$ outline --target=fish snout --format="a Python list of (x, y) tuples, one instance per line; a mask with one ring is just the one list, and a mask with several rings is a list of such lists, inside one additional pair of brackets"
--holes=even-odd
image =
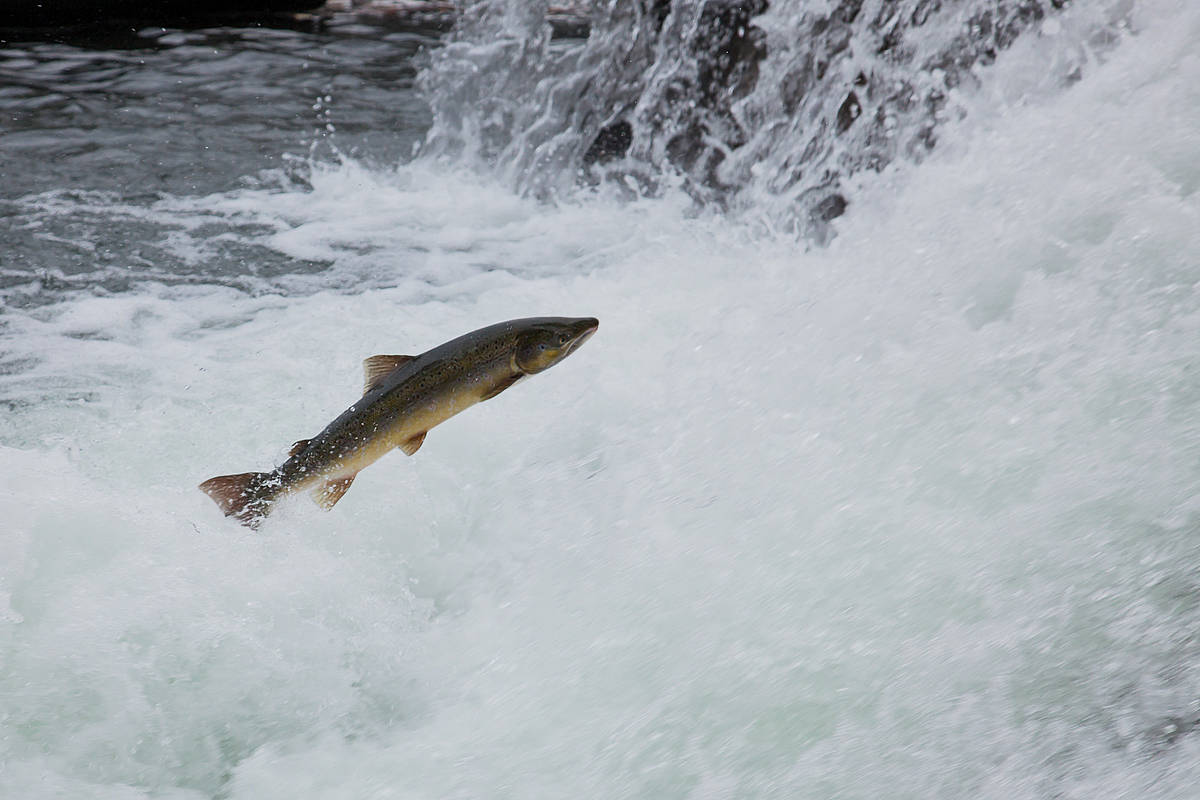
[(597, 318), (582, 318), (576, 323), (574, 334), (568, 348), (569, 351), (576, 349), (595, 333), (598, 328), (599, 322)]

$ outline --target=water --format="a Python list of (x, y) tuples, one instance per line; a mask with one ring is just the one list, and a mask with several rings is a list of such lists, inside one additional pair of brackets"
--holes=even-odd
[(1066, 0), (989, 0), (945, 3), (940, 0), (711, 0), (691, 3), (649, 2), (597, 4), (592, 34), (584, 47), (557, 48), (534, 3), (515, 11), (506, 2), (482, 2), (448, 45), (436, 51), (420, 80), (436, 112), (429, 148), (494, 169), (508, 185), (548, 198), (570, 191), (581, 180), (627, 186), (635, 193), (657, 193), (664, 186), (681, 186), (700, 203), (768, 218), (771, 225), (820, 241), (832, 235), (828, 222), (840, 216), (861, 173), (882, 171), (895, 161), (918, 163), (944, 136), (943, 124), (966, 114), (980, 87), (980, 69), (1014, 46), (1021, 73), (1006, 83), (1018, 96), (1029, 97), (1066, 86), (1111, 48), (1129, 26), (1130, 1), (1108, 0), (1081, 3), (1062, 14)]
[[(1117, 38), (1070, 81), (1043, 80), (1044, 66), (1092, 35), (1071, 13), (1027, 32), (984, 68), (930, 153), (844, 183), (848, 203), (826, 247), (773, 228), (776, 208), (716, 209), (683, 186), (627, 198), (600, 185), (546, 200), (515, 190), (509, 161), (481, 167), (462, 154), (400, 159), (431, 119), (407, 86), (378, 82), (383, 99), (356, 139), (337, 119), (355, 93), (294, 84), (295, 111), (258, 163), (234, 141), (202, 187), (137, 188), (66, 164), (4, 196), (5, 275), (0, 392), (0, 796), (95, 798), (798, 798), (1193, 798), (1200, 775), (1200, 507), (1200, 365), (1194, 348), (1200, 324), (1200, 10), (1162, 0), (1130, 8)], [(490, 321), (542, 313), (598, 315), (600, 332), (565, 363), (435, 429), (417, 456), (381, 459), (327, 515), (299, 497), (253, 533), (226, 521), (194, 484), (214, 474), (269, 467), (353, 400), (365, 355), (418, 351)], [(291, 45), (385, 48), (378, 40), (287, 34)], [(111, 230), (113, 263), (63, 255)], [(313, 136), (318, 92), (336, 130)], [(234, 58), (260, 33), (224, 33)], [(404, 113), (413, 125), (377, 139)], [(169, 42), (148, 81), (173, 61)]]
[[(137, 281), (224, 283), (261, 291), (295, 276), (322, 272), (330, 263), (317, 257), (300, 264), (267, 244), (281, 232), (278, 219), (259, 216), (253, 207), (234, 208), (237, 190), (262, 187), (301, 190), (306, 187), (310, 158), (328, 158), (333, 148), (368, 164), (392, 164), (411, 153), (429, 120), (426, 106), (415, 97), (413, 55), (432, 38), (413, 32), (384, 32), (343, 24), (324, 36), (263, 28), (175, 30), (153, 27), (109, 34), (108, 48), (98, 50), (94, 43), (10, 42), (0, 53), (0, 113), (3, 123), (5, 160), (0, 166), (0, 213), (9, 220), (1, 235), (0, 290), (11, 303), (35, 302), (45, 290), (103, 287), (121, 292)], [(234, 191), (225, 210), (179, 202), (180, 196), (215, 195)]]

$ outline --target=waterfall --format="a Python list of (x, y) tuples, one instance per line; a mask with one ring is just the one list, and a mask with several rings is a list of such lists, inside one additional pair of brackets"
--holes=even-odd
[(762, 213), (772, 224), (821, 239), (847, 205), (846, 183), (862, 173), (877, 173), (897, 161), (918, 162), (938, 144), (940, 123), (962, 116), (978, 76), (1025, 36), (1047, 39), (1032, 54), (1043, 63), (1040, 79), (1058, 87), (1077, 79), (1090, 61), (1103, 56), (1127, 24), (1130, 2), (1098, 3), (1074, 10), (1066, 0), (648, 0), (593, 4), (589, 37), (583, 42), (552, 39), (545, 2), (512, 5), (487, 0), (469, 7), (449, 42), (430, 57), (420, 81), (433, 106), (435, 122), (426, 144), (427, 152), (468, 159), (496, 172), (519, 191), (542, 197), (560, 196), (581, 186), (610, 185), (638, 194), (656, 193), (666, 184), (681, 184), (700, 204)]

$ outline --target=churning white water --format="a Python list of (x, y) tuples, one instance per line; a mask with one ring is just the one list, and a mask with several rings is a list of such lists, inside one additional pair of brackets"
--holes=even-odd
[[(156, 219), (244, 219), (285, 257), (329, 260), (347, 276), (394, 269), (390, 286), (359, 292), (264, 292), (157, 283), (5, 313), (0, 431), (0, 796), (7, 798), (691, 798), (1196, 798), (1200, 775), (1200, 8), (1181, 2), (1149, 2), (1132, 13), (1133, 33), (1064, 91), (1021, 96), (1021, 45), (986, 73), (973, 110), (922, 166), (898, 166), (859, 186), (826, 249), (710, 213), (695, 214), (681, 195), (617, 203), (596, 195), (546, 206), (433, 159), (388, 170), (352, 162), (315, 168), (311, 190), (266, 188), (161, 200), (145, 212)], [(569, 360), (434, 430), (417, 456), (390, 455), (363, 473), (331, 513), (291, 500), (254, 533), (225, 519), (195, 484), (216, 474), (268, 468), (353, 401), (366, 355), (419, 352), (484, 323), (535, 314), (597, 315), (601, 330)]]

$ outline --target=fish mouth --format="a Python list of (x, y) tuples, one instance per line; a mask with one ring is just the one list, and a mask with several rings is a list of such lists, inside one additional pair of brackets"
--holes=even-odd
[(587, 318), (578, 323), (578, 328), (573, 338), (569, 343), (567, 347), (567, 353), (572, 352), (580, 346), (598, 330), (599, 321), (594, 318)]

